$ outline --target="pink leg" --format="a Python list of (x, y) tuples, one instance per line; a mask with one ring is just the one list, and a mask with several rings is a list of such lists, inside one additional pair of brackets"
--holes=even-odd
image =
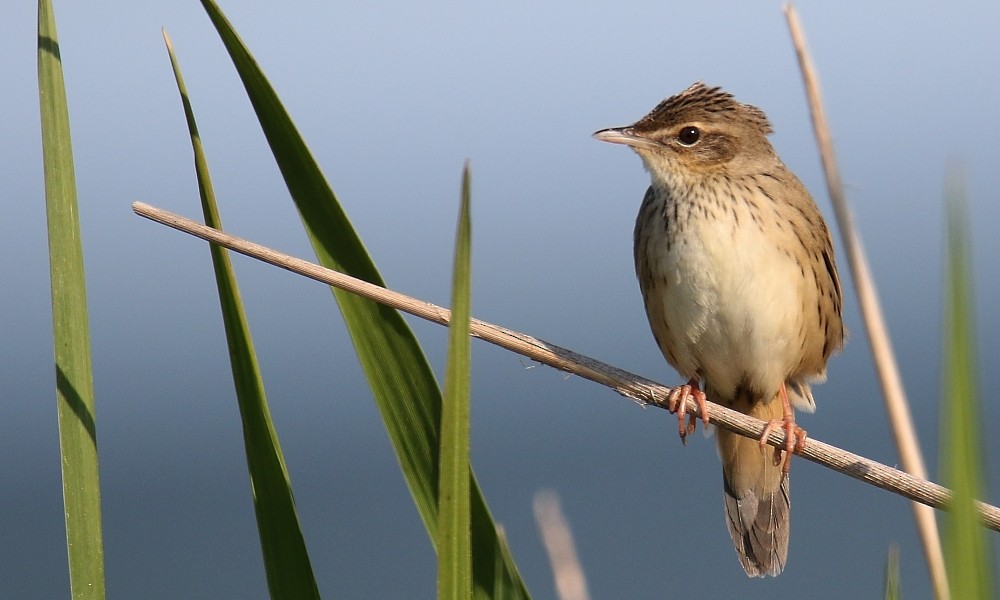
[(784, 383), (782, 383), (779, 394), (782, 403), (783, 419), (768, 421), (759, 441), (762, 448), (767, 445), (767, 439), (771, 431), (780, 427), (785, 431), (785, 457), (782, 463), (782, 450), (776, 447), (774, 451), (773, 462), (775, 466), (781, 464), (783, 475), (789, 472), (792, 453), (800, 453), (806, 444), (807, 432), (795, 424), (794, 415), (789, 401)]
[(696, 430), (696, 415), (691, 414), (686, 425), (685, 420), (687, 400), (691, 398), (695, 400), (704, 423), (708, 424), (710, 419), (707, 408), (706, 396), (700, 389), (700, 382), (698, 377), (692, 377), (687, 384), (676, 387), (668, 394), (667, 399), (668, 410), (677, 414), (679, 433), (682, 443), (686, 445), (686, 436)]

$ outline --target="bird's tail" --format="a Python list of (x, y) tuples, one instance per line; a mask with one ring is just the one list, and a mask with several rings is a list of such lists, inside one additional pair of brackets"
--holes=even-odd
[[(773, 462), (773, 448), (767, 446), (762, 449), (757, 441), (717, 428), (716, 433), (718, 447), (723, 466), (725, 510), (728, 528), (740, 561), (748, 576), (755, 577), (776, 576), (784, 569), (788, 552), (790, 516), (789, 480)], [(765, 421), (783, 418), (780, 399), (776, 398), (769, 402), (752, 402), (742, 394), (730, 407)], [(789, 395), (798, 393), (789, 387)]]

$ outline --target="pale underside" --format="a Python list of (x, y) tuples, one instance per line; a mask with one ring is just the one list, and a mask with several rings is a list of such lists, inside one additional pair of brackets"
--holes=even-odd
[[(653, 213), (652, 218), (643, 219), (636, 236), (645, 242), (637, 244), (637, 271), (648, 274), (639, 278), (650, 324), (662, 352), (683, 377), (700, 377), (719, 397), (711, 400), (729, 404), (740, 390), (750, 392), (755, 401), (770, 402), (787, 379), (798, 385), (823, 378), (823, 371), (804, 372), (800, 363), (806, 338), (804, 320), (814, 312), (818, 302), (815, 286), (808, 285), (796, 260), (781, 250), (780, 237), (794, 235), (789, 231), (765, 230), (771, 214), (752, 216), (746, 203), (738, 202), (708, 218), (689, 218), (667, 249), (666, 236), (668, 208), (656, 202), (642, 208)], [(809, 393), (800, 395), (793, 388), (789, 396), (798, 409), (814, 410)]]

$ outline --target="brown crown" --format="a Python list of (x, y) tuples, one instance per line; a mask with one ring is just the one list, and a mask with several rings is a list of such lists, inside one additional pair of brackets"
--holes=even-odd
[(664, 100), (648, 114), (632, 126), (637, 133), (648, 132), (688, 122), (713, 122), (726, 121), (736, 124), (750, 125), (765, 135), (772, 133), (772, 128), (765, 114), (757, 107), (736, 101), (732, 95), (718, 87), (708, 87), (701, 82), (696, 82), (685, 90)]

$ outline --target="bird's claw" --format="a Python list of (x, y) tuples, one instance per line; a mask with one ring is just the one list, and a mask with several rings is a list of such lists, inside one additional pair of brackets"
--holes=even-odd
[(776, 419), (768, 421), (759, 440), (761, 448), (765, 448), (770, 432), (781, 427), (785, 431), (784, 444), (784, 459), (782, 455), (782, 448), (775, 448), (772, 459), (774, 466), (782, 465), (782, 475), (787, 475), (790, 469), (791, 455), (801, 453), (805, 445), (807, 437), (807, 432), (796, 424), (792, 415), (787, 415), (782, 419)]
[(671, 390), (667, 397), (667, 407), (669, 411), (677, 414), (679, 434), (682, 444), (686, 445), (686, 436), (696, 431), (697, 416), (692, 413), (686, 423), (685, 422), (687, 399), (694, 399), (699, 409), (703, 422), (707, 425), (710, 419), (707, 408), (707, 402), (705, 394), (700, 388), (698, 378), (691, 378), (687, 384), (678, 386)]

